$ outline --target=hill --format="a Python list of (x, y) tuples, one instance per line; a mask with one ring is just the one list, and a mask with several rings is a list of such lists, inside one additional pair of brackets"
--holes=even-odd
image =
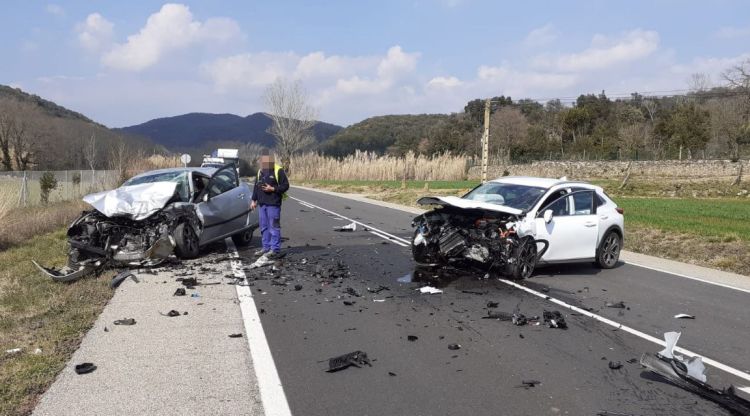
[(418, 115), (391, 115), (371, 117), (350, 126), (333, 135), (322, 147), (324, 153), (335, 156), (344, 156), (353, 153), (357, 150), (366, 151), (373, 151), (381, 154), (386, 152), (401, 154), (411, 150), (417, 150), (428, 135), (429, 131), (449, 118), (449, 115), (441, 114), (420, 114)]
[[(155, 119), (141, 124), (122, 128), (117, 130), (142, 136), (175, 151), (188, 150), (206, 147), (206, 143), (231, 142), (246, 144), (252, 143), (270, 147), (274, 146), (274, 137), (267, 132), (272, 123), (271, 118), (264, 113), (256, 113), (243, 117), (232, 114), (191, 113), (182, 115)], [(312, 128), (317, 142), (323, 142), (343, 128), (333, 124), (319, 122)]]
[(111, 167), (109, 162), (114, 149), (125, 146), (128, 152), (142, 152), (146, 154), (164, 151), (150, 140), (111, 130), (81, 114), (40, 97), (9, 86), (0, 85), (0, 170), (45, 170), (90, 169), (89, 161), (84, 155), (84, 146), (91, 145), (93, 136), (94, 151), (92, 158), (95, 169), (106, 169)]

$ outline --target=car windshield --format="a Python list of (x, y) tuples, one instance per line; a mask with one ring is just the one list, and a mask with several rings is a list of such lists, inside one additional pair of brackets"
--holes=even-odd
[(534, 204), (545, 192), (545, 188), (506, 183), (488, 182), (479, 186), (464, 196), (463, 198), (471, 200), (505, 206), (525, 211), (531, 208)]
[(176, 182), (177, 184), (176, 192), (179, 194), (182, 201), (189, 201), (189, 187), (187, 179), (189, 173), (185, 171), (171, 171), (169, 172), (163, 172), (143, 175), (132, 178), (125, 182), (122, 186), (128, 186), (151, 183), (162, 182)]

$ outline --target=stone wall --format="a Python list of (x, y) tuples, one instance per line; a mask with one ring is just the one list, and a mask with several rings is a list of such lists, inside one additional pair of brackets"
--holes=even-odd
[[(650, 179), (687, 180), (707, 180), (732, 181), (737, 177), (741, 165), (743, 170), (743, 180), (750, 175), (750, 161), (745, 159), (735, 163), (729, 160), (693, 160), (687, 161), (666, 160), (658, 161), (539, 161), (528, 164), (513, 164), (488, 167), (488, 175), (490, 179), (506, 175), (546, 177), (556, 178), (566, 176), (570, 179), (623, 179), (630, 164), (630, 178)], [(479, 179), (481, 175), (481, 166), (475, 166), (470, 168), (468, 173), (469, 179)]]

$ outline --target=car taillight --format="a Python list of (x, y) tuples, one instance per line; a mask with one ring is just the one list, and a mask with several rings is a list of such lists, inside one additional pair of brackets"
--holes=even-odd
[(623, 208), (617, 207), (615, 209), (619, 214), (623, 214), (624, 216), (624, 212)]

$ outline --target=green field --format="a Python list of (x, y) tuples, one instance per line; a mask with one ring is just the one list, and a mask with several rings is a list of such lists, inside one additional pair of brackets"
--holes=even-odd
[(660, 198), (633, 198), (615, 197), (616, 203), (624, 209), (626, 224), (635, 224), (684, 233), (750, 241), (750, 201), (741, 199), (700, 199), (682, 198), (678, 199)]

